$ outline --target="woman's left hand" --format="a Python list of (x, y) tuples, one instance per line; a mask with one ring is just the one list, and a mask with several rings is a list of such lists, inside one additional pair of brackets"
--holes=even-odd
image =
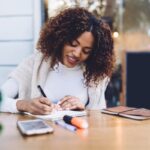
[(74, 110), (75, 109), (80, 110), (84, 110), (85, 108), (84, 104), (81, 102), (79, 98), (73, 96), (67, 95), (69, 96), (66, 96), (60, 100), (59, 104), (60, 106), (63, 110)]

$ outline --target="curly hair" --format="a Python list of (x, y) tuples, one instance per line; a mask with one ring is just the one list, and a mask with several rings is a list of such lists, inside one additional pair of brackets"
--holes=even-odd
[(84, 62), (85, 66), (84, 77), (85, 77), (86, 85), (91, 85), (89, 84), (93, 83), (97, 85), (100, 80), (105, 78), (107, 76), (111, 76), (114, 66), (114, 60), (113, 41), (109, 27), (102, 20), (98, 20), (94, 15), (85, 9), (83, 8), (69, 8), (61, 12), (56, 16), (48, 19), (47, 23), (45, 25), (42, 29), (41, 31), (39, 40), (37, 45), (37, 49), (43, 53), (44, 57), (45, 61), (46, 60), (50, 57), (51, 57), (51, 62), (50, 67), (53, 68), (55, 64), (59, 64), (57, 63), (61, 60), (62, 54), (62, 50), (65, 44), (69, 42), (71, 42), (77, 39), (83, 32), (88, 31), (92, 33), (94, 37), (94, 42), (92, 51), (90, 55), (86, 61)]

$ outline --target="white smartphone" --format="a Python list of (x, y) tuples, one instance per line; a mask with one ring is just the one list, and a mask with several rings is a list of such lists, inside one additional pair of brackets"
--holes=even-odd
[(22, 134), (27, 135), (33, 135), (37, 134), (52, 133), (54, 131), (52, 127), (42, 120), (38, 119), (34, 119), (36, 120), (29, 120), (21, 121), (17, 121), (17, 125)]

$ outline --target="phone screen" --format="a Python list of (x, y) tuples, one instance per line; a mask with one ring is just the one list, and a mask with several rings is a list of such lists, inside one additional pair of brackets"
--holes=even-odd
[(47, 127), (44, 122), (40, 121), (35, 121), (37, 122), (22, 122), (22, 126), (23, 126), (25, 130), (32, 130), (41, 129)]
[(17, 124), (19, 128), (22, 133), (28, 135), (37, 134), (48, 133), (53, 132), (53, 128), (49, 125), (47, 124), (42, 120), (37, 119), (35, 120), (30, 120), (22, 121), (18, 121)]

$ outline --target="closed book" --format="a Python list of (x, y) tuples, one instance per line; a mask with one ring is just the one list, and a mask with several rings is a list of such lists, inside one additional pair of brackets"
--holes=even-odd
[(148, 109), (142, 108), (138, 108), (123, 106), (115, 106), (117, 107), (112, 107), (104, 109), (101, 110), (102, 113), (114, 115), (128, 118), (138, 120), (143, 120), (150, 119), (150, 110)]

